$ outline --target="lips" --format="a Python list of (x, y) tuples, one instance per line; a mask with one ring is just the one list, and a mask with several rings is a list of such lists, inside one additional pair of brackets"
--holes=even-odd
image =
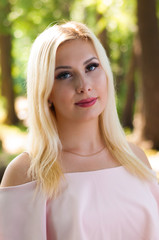
[(81, 107), (87, 107), (91, 106), (95, 104), (97, 100), (97, 98), (87, 98), (89, 99), (84, 99), (74, 104)]

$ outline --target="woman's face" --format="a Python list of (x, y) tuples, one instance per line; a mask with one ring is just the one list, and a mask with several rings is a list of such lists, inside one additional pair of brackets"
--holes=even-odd
[(54, 85), (49, 99), (53, 104), (55, 109), (57, 121), (87, 121), (98, 117), (102, 113), (104, 109), (106, 104), (107, 94), (107, 80), (106, 75), (100, 63), (93, 45), (90, 41), (78, 40), (69, 40), (60, 45), (57, 51), (55, 69)]

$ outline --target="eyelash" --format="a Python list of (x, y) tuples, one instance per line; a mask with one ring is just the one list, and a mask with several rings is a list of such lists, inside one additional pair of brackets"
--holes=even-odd
[(63, 80), (63, 79), (67, 79), (69, 77), (66, 77), (66, 75), (70, 75), (70, 76), (72, 75), (68, 72), (61, 72), (61, 73), (57, 75), (56, 79)]
[[(57, 79), (61, 80), (70, 78), (72, 75), (71, 73), (66, 71), (67, 72), (61, 72), (61, 73), (57, 75), (56, 79)], [(90, 71), (90, 72), (93, 71), (98, 67), (99, 67), (99, 63), (92, 63), (87, 66), (86, 67), (86, 73)], [(93, 66), (94, 68), (91, 70), (91, 69)], [(69, 74), (69, 78), (68, 76)]]
[[(90, 71), (94, 71), (98, 66), (99, 68), (99, 63), (93, 63), (89, 64), (86, 68), (87, 71), (85, 72)], [(89, 69), (92, 67), (94, 67), (94, 69), (92, 70)]]

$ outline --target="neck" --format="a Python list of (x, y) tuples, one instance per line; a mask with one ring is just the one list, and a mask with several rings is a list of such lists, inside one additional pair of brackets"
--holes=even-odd
[(65, 150), (83, 154), (87, 154), (95, 152), (101, 149), (105, 145), (104, 142), (100, 133), (100, 129), (98, 119), (97, 120), (93, 120), (80, 123), (68, 122), (67, 121), (63, 122), (62, 123), (58, 122), (58, 128), (59, 134), (64, 151)]

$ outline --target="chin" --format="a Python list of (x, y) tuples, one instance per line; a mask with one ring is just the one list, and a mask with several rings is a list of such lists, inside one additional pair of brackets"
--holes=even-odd
[(99, 117), (103, 111), (97, 111), (99, 112), (90, 113), (82, 114), (79, 116), (80, 115), (76, 116), (76, 120), (81, 122), (82, 120), (82, 122), (85, 121), (91, 121), (99, 118)]

